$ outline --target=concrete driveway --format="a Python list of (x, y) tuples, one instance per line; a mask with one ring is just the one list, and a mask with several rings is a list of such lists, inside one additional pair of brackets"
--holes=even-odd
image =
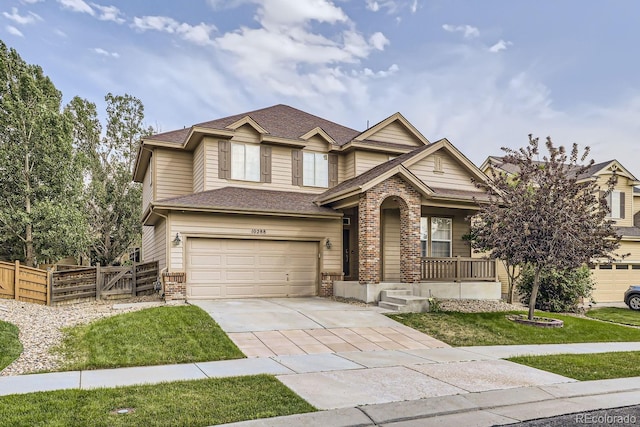
[(200, 307), (210, 314), (247, 357), (263, 357), (360, 351), (413, 350), (448, 347), (445, 343), (396, 322), (381, 314), (389, 311), (377, 307), (361, 306), (337, 302), (317, 297), (309, 298), (284, 298), (190, 301), (190, 303)]
[(319, 409), (347, 408), (364, 405), (469, 393), (481, 391), (507, 389), (574, 381), (568, 378), (502, 360), (487, 350), (483, 353), (455, 348), (396, 322), (383, 315), (386, 310), (375, 307), (351, 305), (316, 297), (312, 298), (291, 298), (190, 301), (209, 313), (228, 335), (249, 358), (242, 361), (225, 361), (225, 363), (257, 363), (278, 368), (270, 372), (291, 389)]

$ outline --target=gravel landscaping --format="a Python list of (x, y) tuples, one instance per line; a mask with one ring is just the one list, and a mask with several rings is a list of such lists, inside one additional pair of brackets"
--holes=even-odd
[[(20, 330), (19, 337), (24, 349), (19, 358), (0, 372), (0, 376), (7, 376), (55, 370), (60, 366), (60, 361), (56, 355), (50, 353), (50, 349), (60, 344), (63, 336), (61, 329), (67, 327), (91, 322), (91, 321), (123, 313), (140, 310), (151, 306), (164, 304), (157, 296), (145, 296), (125, 300), (99, 301), (74, 305), (60, 306), (47, 306), (6, 299), (0, 299), (0, 320), (15, 324)], [(130, 305), (128, 303), (145, 303)]]

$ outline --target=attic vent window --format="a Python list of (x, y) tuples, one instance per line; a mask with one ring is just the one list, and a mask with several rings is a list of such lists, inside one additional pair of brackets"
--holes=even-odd
[(432, 171), (439, 173), (444, 173), (442, 162), (442, 157), (440, 156), (434, 156), (434, 170)]

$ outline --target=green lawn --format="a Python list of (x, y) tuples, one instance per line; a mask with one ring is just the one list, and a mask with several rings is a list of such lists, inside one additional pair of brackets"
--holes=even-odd
[(615, 352), (613, 353), (602, 353), (582, 355), (565, 354), (561, 355), (529, 356), (514, 357), (508, 360), (582, 381), (640, 376), (640, 352)]
[(0, 371), (1, 371), (18, 357), (22, 351), (22, 346), (19, 340), (19, 329), (14, 325), (8, 322), (0, 321)]
[(164, 306), (118, 315), (93, 322), (87, 325), (76, 326), (65, 330), (65, 337), (60, 347), (56, 350), (66, 359), (62, 370), (78, 370), (153, 365), (234, 359), (245, 357), (208, 314), (198, 307), (192, 306)]
[(556, 329), (539, 328), (516, 323), (505, 318), (506, 312), (476, 313), (441, 312), (437, 313), (405, 313), (389, 315), (395, 320), (454, 346), (502, 345), (556, 343), (611, 342), (640, 341), (640, 329), (606, 323), (578, 317), (546, 313), (536, 313), (541, 316), (557, 318), (564, 321), (564, 327)]
[[(203, 426), (316, 411), (313, 407), (299, 397), (272, 376), (259, 375), (253, 376), (176, 382), (151, 385), (89, 390), (65, 390), (0, 397), (0, 420), (2, 425), (20, 426), (46, 425), (51, 426)], [(130, 409), (128, 414), (118, 414), (117, 409)]]
[(587, 312), (586, 316), (596, 319), (617, 323), (628, 325), (640, 326), (640, 311), (636, 311), (626, 308), (604, 307), (602, 308), (592, 309)]

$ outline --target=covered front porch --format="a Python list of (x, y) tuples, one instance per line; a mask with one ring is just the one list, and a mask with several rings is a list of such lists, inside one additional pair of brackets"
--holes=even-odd
[(427, 197), (415, 189), (410, 183), (398, 176), (392, 176), (379, 185), (359, 194), (356, 206), (344, 207), (342, 254), (344, 279), (333, 283), (333, 295), (370, 302), (380, 301), (380, 292), (387, 290), (410, 290), (412, 295), (426, 297), (472, 299), (501, 299), (500, 286), (497, 275), (497, 264), (495, 260), (473, 257), (469, 241), (466, 237), (470, 231), (470, 217), (477, 209), (477, 203), (470, 197), (465, 200), (440, 200), (436, 197)]

